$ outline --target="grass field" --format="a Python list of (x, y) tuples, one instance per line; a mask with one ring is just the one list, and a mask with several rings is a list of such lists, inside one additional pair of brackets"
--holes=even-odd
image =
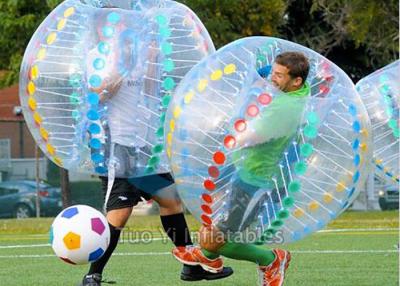
[[(399, 212), (346, 212), (328, 226), (324, 231), (316, 233), (304, 240), (286, 247), (292, 251), (292, 261), (285, 284), (286, 286), (295, 285), (377, 285), (382, 286), (399, 285), (399, 253), (398, 249), (399, 237)], [(124, 239), (119, 245), (104, 274), (104, 278), (117, 282), (117, 285), (161, 285), (165, 286), (194, 285), (237, 285), (244, 286), (257, 284), (256, 266), (250, 263), (226, 259), (225, 264), (234, 268), (235, 274), (227, 279), (210, 282), (180, 282), (179, 277), (181, 266), (169, 253), (172, 247), (170, 242), (162, 238), (158, 216), (132, 218), (128, 226), (129, 232), (123, 234)], [(87, 266), (71, 266), (64, 263), (54, 256), (48, 242), (47, 232), (52, 219), (31, 219), (27, 220), (0, 220), (0, 285), (24, 286), (49, 285), (59, 286), (66, 285), (76, 285), (87, 270)], [(151, 231), (155, 239), (149, 241), (146, 235), (142, 241), (136, 241), (139, 237), (132, 232), (137, 231), (142, 234), (146, 231)], [(194, 231), (200, 226), (189, 215), (188, 221)]]

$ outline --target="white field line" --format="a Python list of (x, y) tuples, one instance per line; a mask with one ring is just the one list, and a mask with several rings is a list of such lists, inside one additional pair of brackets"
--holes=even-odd
[[(294, 250), (290, 253), (299, 254), (380, 254), (395, 253), (399, 253), (399, 250)], [(113, 256), (162, 256), (171, 255), (171, 252), (130, 252), (118, 253), (118, 252), (113, 254)], [(0, 259), (21, 258), (53, 258), (56, 256), (52, 254), (38, 254), (36, 255), (0, 255)]]

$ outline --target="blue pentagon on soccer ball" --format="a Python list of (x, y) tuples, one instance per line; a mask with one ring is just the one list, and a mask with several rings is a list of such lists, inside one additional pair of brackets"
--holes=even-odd
[(70, 219), (71, 218), (79, 213), (78, 210), (78, 208), (74, 207), (66, 209), (66, 210), (63, 212), (62, 217)]
[(64, 236), (63, 241), (67, 249), (71, 250), (78, 249), (80, 248), (81, 244), (80, 239), (81, 239), (80, 235), (77, 234), (72, 232), (69, 232)]
[(89, 262), (93, 262), (97, 260), (103, 255), (104, 251), (102, 248), (98, 248), (98, 249), (89, 254), (88, 262), (89, 260)]
[(100, 235), (102, 235), (105, 229), (105, 227), (103, 223), (100, 218), (92, 218), (91, 221), (91, 226), (92, 230)]

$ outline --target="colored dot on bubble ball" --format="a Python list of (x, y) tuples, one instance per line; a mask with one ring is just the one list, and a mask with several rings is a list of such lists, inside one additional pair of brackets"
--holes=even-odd
[(247, 125), (245, 120), (241, 119), (240, 119), (236, 121), (234, 125), (236, 131), (238, 132), (242, 132), (246, 129)]
[(272, 97), (268, 94), (264, 93), (260, 95), (259, 94), (258, 101), (259, 103), (263, 105), (267, 105), (272, 101)]
[(224, 163), (226, 159), (225, 155), (223, 155), (225, 154), (219, 151), (218, 151), (214, 153), (213, 158), (213, 159), (215, 163), (220, 165), (224, 164)]
[(252, 117), (253, 117), (257, 116), (259, 112), (259, 108), (255, 105), (252, 105), (248, 106), (247, 110), (247, 114)]
[(218, 168), (214, 166), (210, 166), (208, 169), (208, 172), (210, 176), (214, 178), (218, 178), (220, 174), (219, 170)]
[(225, 147), (229, 149), (234, 147), (236, 144), (236, 139), (231, 135), (229, 135), (224, 138), (224, 143)]
[(209, 190), (207, 191), (211, 191), (215, 190), (216, 186), (215, 186), (214, 182), (213, 182), (210, 180), (205, 180), (203, 186), (204, 184), (205, 189)]

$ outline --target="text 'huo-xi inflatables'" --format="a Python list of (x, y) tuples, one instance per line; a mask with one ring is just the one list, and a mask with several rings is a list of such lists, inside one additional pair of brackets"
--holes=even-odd
[(186, 73), (205, 56), (214, 51), (214, 46), (204, 26), (195, 14), (187, 7), (174, 1), (162, 0), (111, 1), (67, 0), (54, 9), (35, 32), (25, 52), (20, 75), (20, 97), (26, 121), (36, 141), (45, 154), (58, 165), (70, 170), (102, 174), (106, 174), (111, 163), (117, 177), (127, 177), (169, 171), (163, 145), (165, 112), (175, 88)]
[[(371, 157), (370, 131), (369, 118), (349, 77), (337, 66), (319, 54), (303, 46), (280, 39), (265, 37), (252, 37), (235, 41), (209, 56), (191, 70), (181, 82), (168, 109), (165, 125), (166, 148), (180, 196), (193, 215), (205, 225), (214, 225), (231, 238), (249, 242), (268, 243), (287, 243), (298, 240), (323, 227), (348, 206), (356, 196), (365, 178), (366, 167)], [(301, 52), (308, 60), (310, 69), (306, 82), (295, 94), (282, 92), (271, 81), (271, 74), (276, 73), (274, 64), (276, 56), (284, 52)], [(272, 73), (264, 72), (272, 68)]]
[(374, 155), (373, 162), (376, 167), (377, 174), (391, 183), (399, 183), (399, 111), (400, 103), (400, 84), (399, 80), (400, 68), (400, 60), (397, 61), (373, 73), (362, 79), (356, 84), (356, 88), (360, 95), (369, 115), (372, 124), (373, 136)]

